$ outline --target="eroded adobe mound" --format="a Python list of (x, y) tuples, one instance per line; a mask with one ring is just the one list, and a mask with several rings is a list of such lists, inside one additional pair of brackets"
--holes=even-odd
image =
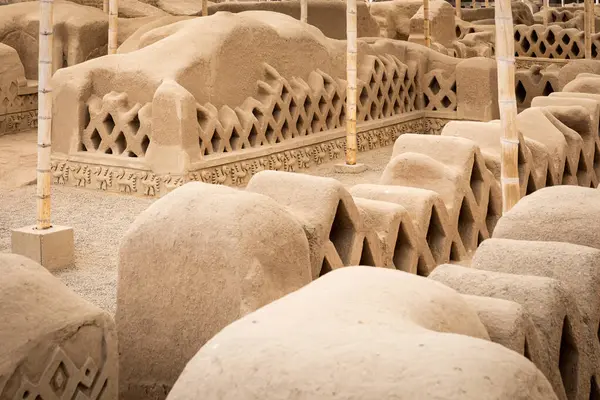
[(238, 318), (306, 284), (311, 281), (308, 242), (300, 225), (282, 206), (265, 196), (221, 186), (198, 183), (189, 183), (157, 201), (139, 216), (124, 237), (120, 251), (116, 318), (119, 336), (120, 364), (120, 397), (130, 399), (145, 399), (164, 398), (164, 392), (174, 383), (185, 364), (203, 344), (221, 329)]
[(453, 290), (426, 279), (402, 272), (361, 267), (350, 267), (335, 271), (228, 326), (207, 343), (188, 364), (169, 395), (168, 400), (207, 399), (259, 399), (264, 400), (288, 398), (307, 399), (381, 399), (386, 398), (409, 399), (555, 399), (551, 386), (534, 365), (516, 353), (488, 341), (488, 335), (474, 310)]
[[(107, 50), (108, 30), (108, 18), (101, 10), (92, 7), (88, 7), (66, 1), (59, 1), (54, 5), (54, 45), (53, 64), (54, 70), (62, 67), (71, 66), (102, 55), (106, 54)], [(30, 1), (26, 2), (3, 6), (0, 15), (0, 42), (14, 48), (18, 53), (25, 68), (26, 78), (37, 80), (38, 58), (39, 2)]]

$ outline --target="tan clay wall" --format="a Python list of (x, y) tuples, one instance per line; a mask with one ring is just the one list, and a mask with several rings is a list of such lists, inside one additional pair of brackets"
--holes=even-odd
[(33, 128), (37, 127), (37, 84), (29, 82), (26, 80), (23, 66), (16, 51), (12, 48), (4, 44), (0, 43), (0, 135), (11, 133)]

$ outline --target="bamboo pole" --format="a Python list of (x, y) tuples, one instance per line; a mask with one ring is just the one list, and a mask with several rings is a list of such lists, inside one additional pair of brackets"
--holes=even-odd
[(461, 2), (461, 0), (455, 0), (455, 5), (456, 17), (459, 17), (457, 18), (462, 19)]
[(423, 0), (423, 7), (424, 29), (424, 34), (425, 46), (429, 48), (431, 47), (430, 23), (429, 1), (430, 0)]
[(108, 54), (116, 54), (118, 46), (118, 16), (119, 0), (110, 0), (109, 5), (109, 26), (108, 49)]
[(51, 228), (51, 205), (50, 201), (51, 187), (51, 174), (50, 170), (51, 146), (52, 102), (52, 90), (50, 84), (53, 71), (53, 0), (40, 0), (39, 46), (38, 65), (38, 107), (37, 170), (37, 186), (36, 190), (37, 198), (37, 229), (41, 230)]
[(202, 16), (208, 16), (208, 0), (202, 0)]
[(496, 50), (498, 84), (498, 98), (501, 123), (503, 134), (501, 141), (502, 150), (501, 159), (501, 178), (503, 213), (509, 211), (518, 201), (520, 197), (520, 190), (518, 170), (518, 153), (519, 145), (516, 121), (517, 111), (515, 96), (515, 72), (514, 43), (513, 22), (511, 6), (511, 0), (500, 0), (495, 3)]
[(544, 26), (547, 26), (549, 22), (549, 0), (543, 0), (543, 22)]
[(592, 14), (594, 5), (593, 6), (592, 0), (584, 0), (584, 35), (585, 57), (587, 59), (592, 59), (592, 43), (591, 39), (592, 29), (592, 24), (593, 18), (595, 19)]
[(346, 23), (347, 31), (347, 91), (346, 114), (346, 165), (356, 165), (357, 149), (357, 142), (356, 121), (357, 107), (356, 103), (357, 99), (357, 11), (356, 0), (347, 0), (347, 19)]
[(301, 22), (307, 23), (307, 0), (300, 0), (301, 12)]

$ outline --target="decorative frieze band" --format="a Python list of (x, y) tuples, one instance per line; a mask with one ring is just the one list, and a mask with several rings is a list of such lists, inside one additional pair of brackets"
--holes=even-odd
[[(338, 137), (323, 142), (261, 156), (234, 161), (226, 161), (221, 164), (195, 170), (185, 175), (168, 175), (159, 176), (148, 170), (114, 166), (107, 166), (85, 162), (80, 162), (54, 157), (51, 168), (54, 184), (153, 197), (163, 195), (189, 181), (196, 181), (233, 186), (244, 186), (251, 176), (263, 170), (299, 171), (311, 168), (326, 162), (343, 158), (345, 151), (345, 139)], [(360, 152), (392, 145), (399, 135), (410, 132), (426, 134), (438, 134), (450, 118), (420, 118), (399, 122), (392, 125), (374, 128), (358, 133), (358, 146)]]

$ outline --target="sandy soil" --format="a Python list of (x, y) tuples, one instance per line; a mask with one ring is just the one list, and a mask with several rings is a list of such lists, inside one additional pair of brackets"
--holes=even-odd
[[(155, 199), (134, 197), (82, 189), (54, 186), (52, 193), (52, 219), (55, 224), (73, 227), (75, 234), (75, 261), (74, 265), (56, 274), (65, 284), (88, 300), (111, 313), (115, 313), (116, 303), (117, 257), (120, 240), (135, 217), (149, 206)], [(33, 131), (0, 137), (0, 252), (10, 252), (10, 229), (35, 224), (35, 183), (36, 143), (36, 133)], [(341, 181), (348, 187), (358, 183), (376, 183), (391, 154), (392, 146), (359, 154), (359, 161), (367, 165), (368, 170), (360, 174), (338, 174), (334, 172), (334, 163), (324, 164), (308, 171), (307, 174), (333, 177)]]

